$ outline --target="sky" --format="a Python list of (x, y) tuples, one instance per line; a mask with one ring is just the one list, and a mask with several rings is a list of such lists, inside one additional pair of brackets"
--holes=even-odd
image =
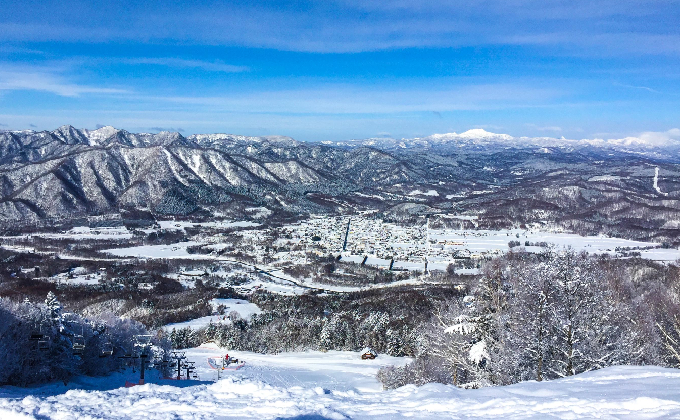
[(287, 135), (304, 141), (341, 140), (380, 137), (410, 138), (477, 128), (519, 136), (582, 138), (619, 138), (647, 133), (675, 133), (680, 121), (680, 1), (582, 0), (427, 1), (386, 0), (262, 1), (67, 1), (0, 1), (0, 129), (53, 129), (65, 124), (91, 129), (107, 124), (134, 132), (179, 131), (183, 134), (220, 132), (249, 135)]

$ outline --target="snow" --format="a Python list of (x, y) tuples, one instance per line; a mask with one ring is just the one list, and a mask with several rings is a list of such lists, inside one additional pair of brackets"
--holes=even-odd
[(120, 257), (153, 258), (161, 258), (174, 259), (178, 258), (201, 259), (212, 259), (212, 257), (201, 254), (190, 254), (186, 248), (204, 244), (200, 242), (182, 242), (169, 245), (155, 245), (139, 246), (126, 248), (108, 249), (101, 252)]
[(246, 208), (245, 211), (251, 213), (251, 216), (255, 218), (265, 218), (271, 215), (272, 211), (265, 207), (253, 207), (249, 208)]
[(380, 355), (374, 360), (361, 360), (358, 352), (303, 352), (268, 355), (228, 351), (229, 355), (247, 362), (242, 370), (221, 372), (221, 379), (214, 383), (206, 381), (216, 379), (216, 372), (208, 367), (206, 358), (223, 355), (228, 352), (211, 344), (187, 351), (188, 360), (195, 361), (201, 381), (162, 381), (150, 379), (147, 385), (123, 388), (124, 379), (122, 373), (105, 378), (79, 378), (67, 387), (58, 384), (26, 389), (10, 387), (0, 388), (0, 417), (4, 419), (63, 419), (76, 418), (99, 419), (211, 419), (215, 418), (262, 419), (288, 418), (309, 419), (388, 419), (408, 418), (427, 419), (472, 418), (500, 419), (515, 418), (614, 418), (633, 419), (668, 418), (680, 416), (680, 370), (655, 367), (617, 366), (549, 382), (526, 382), (509, 386), (467, 390), (448, 385), (430, 384), (420, 387), (411, 385), (384, 392), (374, 376), (380, 366), (391, 364), (403, 365), (409, 360)]
[(594, 176), (588, 179), (589, 182), (593, 182), (612, 181), (617, 181), (622, 179), (620, 176), (604, 175), (600, 176)]
[(433, 196), (439, 196), (439, 194), (436, 190), (432, 189), (428, 190), (429, 191), (423, 192), (422, 191), (415, 189), (417, 190), (412, 191), (407, 195), (412, 196), (418, 195)]
[(83, 267), (75, 267), (68, 272), (56, 274), (47, 280), (60, 284), (88, 286), (98, 285), (106, 279), (106, 273), (101, 271), (95, 272), (89, 272)]
[(226, 307), (223, 315), (211, 315), (184, 322), (169, 324), (164, 327), (168, 331), (173, 329), (180, 329), (188, 327), (192, 329), (198, 329), (206, 327), (211, 323), (216, 324), (227, 324), (232, 323), (227, 316), (233, 311), (237, 312), (243, 319), (249, 319), (252, 315), (261, 313), (260, 309), (257, 305), (242, 299), (221, 299), (217, 298), (210, 301), (213, 311), (217, 311), (218, 306), (222, 305)]
[(85, 226), (80, 226), (61, 233), (35, 233), (30, 235), (51, 239), (93, 239), (106, 240), (129, 239), (133, 237), (132, 233), (124, 226), (118, 227), (106, 227), (92, 228)]
[(662, 229), (680, 229), (680, 220), (667, 220), (661, 228)]
[(680, 257), (680, 250), (671, 248), (672, 249), (668, 249), (659, 248), (655, 249), (645, 250), (640, 251), (642, 258), (658, 261), (667, 262), (672, 262), (677, 261)]
[(662, 195), (667, 196), (668, 194), (661, 191), (658, 185), (659, 170), (659, 166), (655, 168), (655, 173), (653, 183), (653, 187), (656, 191), (658, 194)]
[(479, 341), (471, 346), (469, 353), (469, 359), (473, 362), (477, 364), (481, 363), (485, 359), (489, 357), (488, 353), (486, 349), (486, 343), (483, 341)]
[(483, 129), (479, 128), (477, 129), (471, 129), (459, 134), (455, 133), (438, 134), (434, 134), (426, 138), (434, 141), (441, 142), (464, 139), (475, 140), (502, 140), (506, 141), (515, 139), (511, 136), (506, 134), (500, 134), (489, 132)]
[(243, 228), (260, 226), (260, 223), (258, 223), (247, 221), (224, 221), (202, 222), (201, 223), (195, 222), (181, 221), (168, 220), (164, 221), (159, 221), (158, 223), (161, 229), (172, 230), (182, 230), (186, 228), (202, 227), (206, 227), (220, 229)]
[[(540, 242), (545, 242), (561, 247), (572, 247), (578, 251), (584, 250), (590, 253), (597, 253), (612, 252), (617, 247), (659, 247), (658, 243), (638, 241), (602, 236), (580, 236), (576, 234), (557, 232), (530, 231), (518, 229), (500, 230), (495, 231), (489, 230), (448, 230), (430, 230), (430, 239), (434, 241), (446, 241), (450, 244), (444, 246), (448, 249), (466, 249), (475, 252), (508, 251), (508, 241), (517, 240), (523, 245), (526, 240), (533, 243)], [(672, 251), (678, 253), (678, 249)]]

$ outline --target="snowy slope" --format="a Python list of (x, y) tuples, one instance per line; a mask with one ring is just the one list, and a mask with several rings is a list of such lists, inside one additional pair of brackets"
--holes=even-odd
[[(391, 363), (404, 364), (406, 360), (381, 355), (374, 361), (361, 361), (355, 352), (329, 352), (287, 353), (279, 355), (262, 355), (230, 351), (230, 355), (247, 361), (246, 367), (238, 371), (227, 372), (217, 383), (204, 382), (215, 377), (215, 372), (207, 369), (206, 357), (224, 354), (223, 350), (207, 346), (187, 351), (188, 358), (196, 362), (202, 382), (175, 382), (113, 389), (107, 378), (83, 380), (78, 389), (67, 390), (63, 385), (51, 385), (33, 389), (0, 388), (0, 417), (11, 419), (10, 411), (29, 416), (19, 418), (62, 419), (78, 418), (97, 419), (207, 419), (246, 418), (381, 419), (409, 418), (426, 419), (473, 418), (618, 418), (622, 419), (673, 418), (680, 416), (680, 371), (655, 367), (613, 367), (551, 382), (527, 382), (505, 387), (465, 390), (439, 384), (430, 384), (422, 387), (408, 386), (393, 391), (382, 391), (374, 376), (379, 366)], [(119, 374), (113, 379), (122, 380)]]
[(261, 310), (257, 305), (242, 299), (224, 299), (216, 298), (209, 301), (215, 312), (220, 305), (225, 306), (224, 315), (211, 315), (184, 322), (168, 324), (164, 327), (166, 330), (179, 329), (189, 327), (193, 329), (199, 329), (207, 326), (211, 323), (216, 324), (228, 324), (232, 322), (228, 317), (231, 312), (236, 312), (244, 319), (248, 320), (254, 314), (260, 314)]

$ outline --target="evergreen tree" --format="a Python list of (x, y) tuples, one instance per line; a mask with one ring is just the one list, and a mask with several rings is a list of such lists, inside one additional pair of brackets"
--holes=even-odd
[(63, 329), (62, 320), (62, 307), (55, 294), (51, 290), (47, 295), (45, 302), (48, 312), (48, 316), (52, 326), (58, 327), (60, 331)]

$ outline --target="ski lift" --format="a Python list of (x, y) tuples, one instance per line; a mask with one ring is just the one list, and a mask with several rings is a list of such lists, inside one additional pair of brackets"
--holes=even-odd
[(39, 328), (41, 329), (32, 331), (29, 337), (29, 341), (37, 342), (37, 346), (38, 350), (43, 351), (49, 350), (50, 344), (50, 337), (42, 333), (42, 327)]
[(100, 357), (103, 357), (112, 356), (114, 351), (113, 346), (111, 342), (107, 342), (105, 343), (104, 343), (101, 350)]
[(146, 345), (150, 344), (151, 340), (153, 337), (153, 335), (145, 335), (139, 334), (141, 335), (135, 335), (135, 339), (138, 345)]
[(38, 341), (38, 349), (41, 351), (45, 351), (49, 350), (50, 344), (50, 337), (48, 336), (43, 335), (43, 337), (39, 340)]
[(34, 341), (38, 341), (44, 338), (44, 336), (41, 332), (37, 331), (33, 331), (30, 336), (29, 340)]
[(84, 336), (81, 334), (75, 334), (73, 338), (72, 350), (74, 355), (82, 355), (84, 351), (85, 347), (85, 343)]

